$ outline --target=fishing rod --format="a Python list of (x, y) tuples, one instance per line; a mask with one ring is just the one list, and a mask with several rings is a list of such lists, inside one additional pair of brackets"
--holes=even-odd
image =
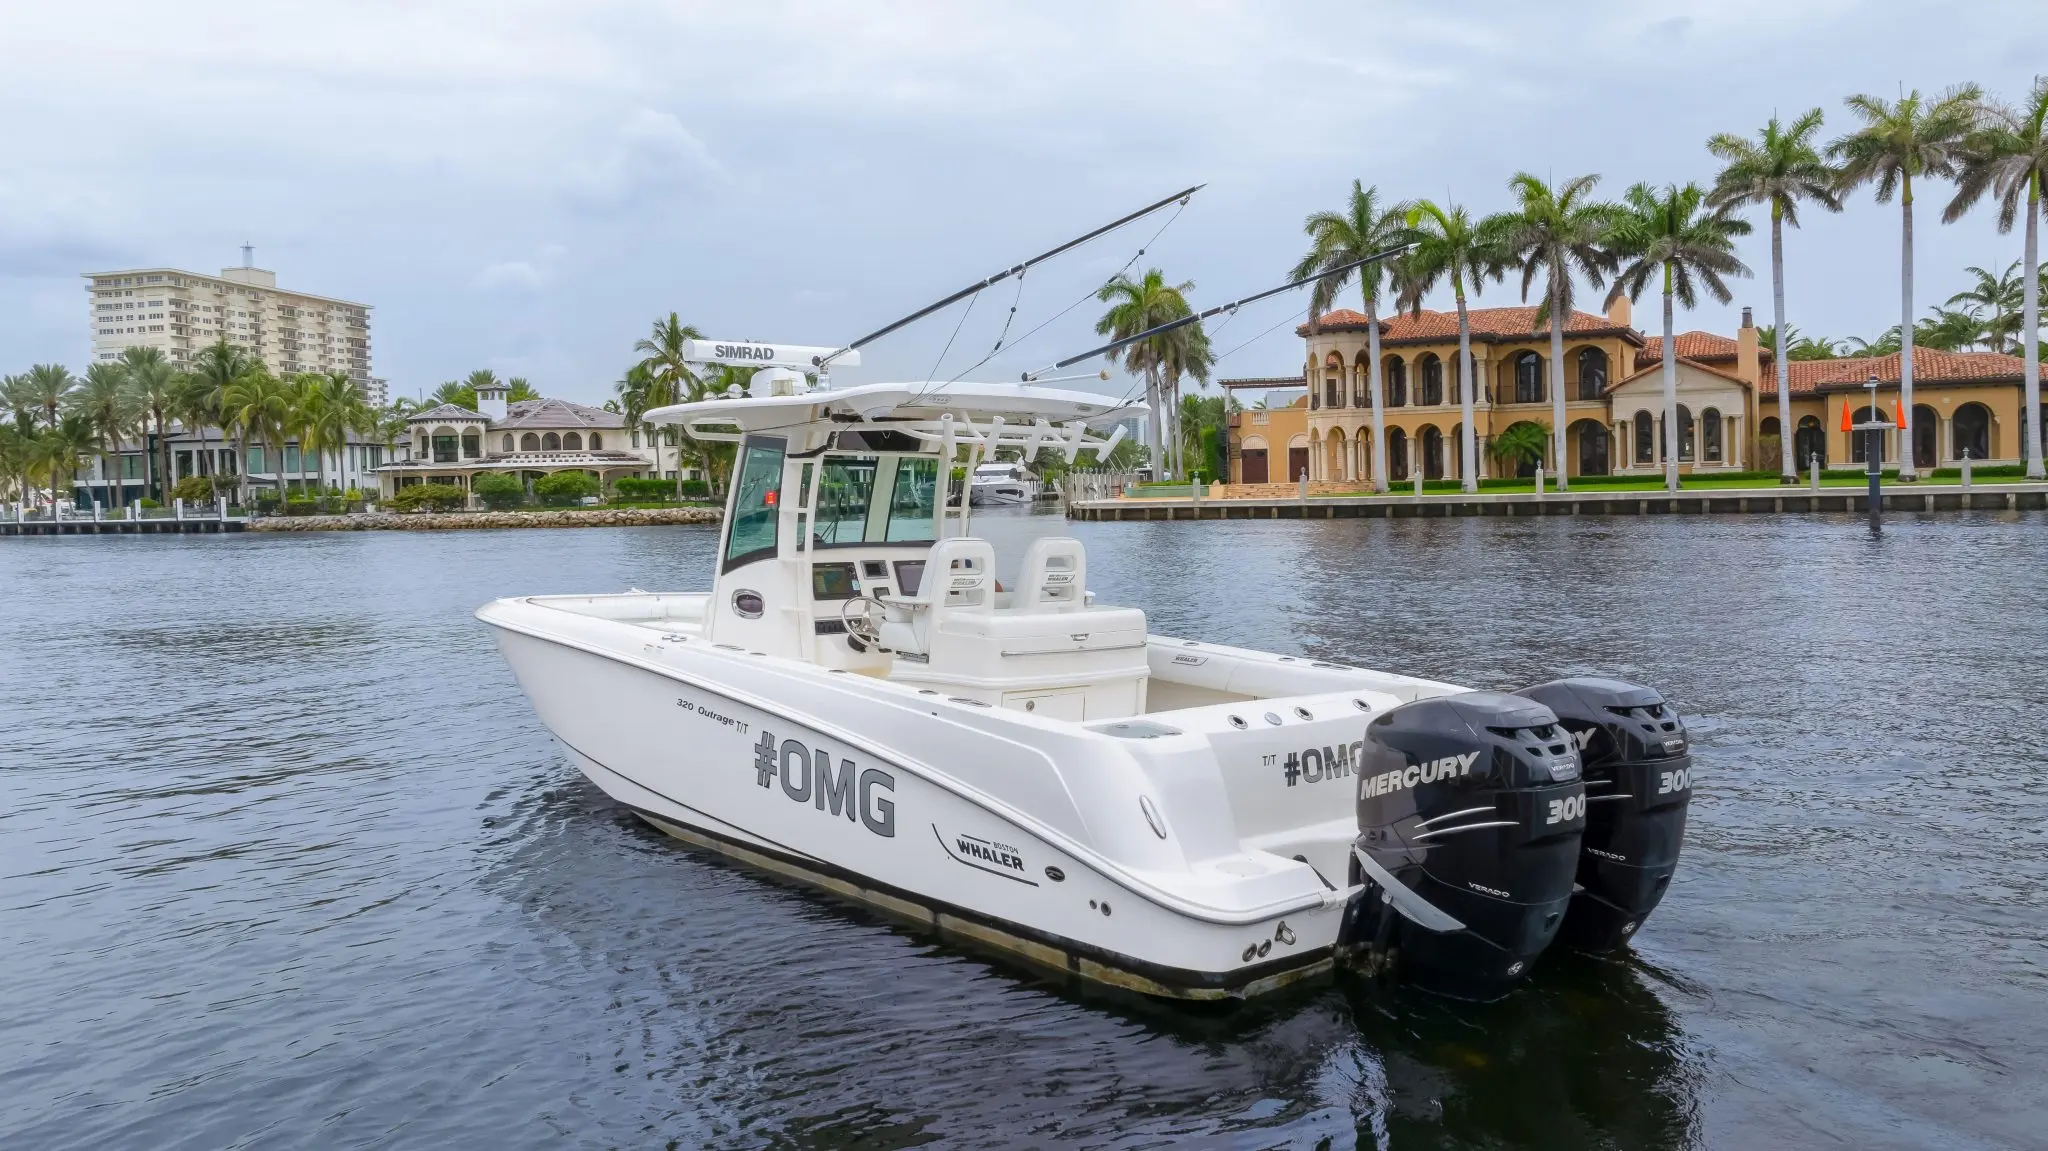
[(1413, 242), (1394, 246), (1359, 259), (1201, 312), (1172, 320), (1083, 353), (1067, 358), (1033, 372), (1025, 372), (1021, 378), (1024, 383), (1038, 382), (1044, 373), (1061, 369), (1095, 356), (1108, 354), (1145, 339), (1198, 322), (1225, 312), (1233, 312), (1240, 306), (1339, 275), (1360, 267), (1396, 256), (1414, 246)]
[(993, 285), (1023, 273), (1029, 268), (1133, 222), (1176, 202), (1183, 203), (1207, 185), (1198, 184), (1167, 197), (1005, 270), (968, 286), (817, 359), (814, 363), (819, 370), (827, 369), (833, 360)]

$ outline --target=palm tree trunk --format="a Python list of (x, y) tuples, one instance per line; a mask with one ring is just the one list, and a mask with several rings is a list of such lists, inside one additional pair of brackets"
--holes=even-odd
[(1365, 293), (1364, 305), (1368, 324), (1369, 387), (1372, 421), (1372, 436), (1371, 449), (1374, 491), (1384, 493), (1389, 490), (1388, 475), (1385, 457), (1385, 434), (1382, 395), (1380, 335), (1376, 315), (1376, 301), (1371, 293)]
[(1466, 297), (1459, 282), (1456, 293), (1459, 327), (1458, 368), (1462, 423), (1460, 448), (1462, 491), (1474, 494), (1477, 490), (1477, 455), (1474, 419), (1475, 370), (1471, 355), (1469, 320)]
[(1902, 422), (1898, 430), (1899, 444), (1898, 478), (1902, 483), (1915, 481), (1912, 427), (1913, 409), (1912, 375), (1914, 341), (1913, 318), (1913, 222), (1911, 177), (1906, 173), (1902, 189), (1902, 248), (1901, 301), (1902, 305), (1900, 377)]
[(1551, 270), (1550, 339), (1551, 377), (1550, 383), (1553, 396), (1553, 436), (1555, 468), (1554, 477), (1556, 491), (1568, 490), (1565, 379), (1563, 363), (1565, 317), (1563, 302), (1563, 277), (1566, 273), (1562, 267), (1553, 266)]
[(1774, 203), (1772, 208), (1771, 229), (1775, 346), (1773, 355), (1777, 394), (1777, 406), (1781, 445), (1781, 484), (1796, 484), (1798, 465), (1794, 455), (1794, 442), (1789, 395), (1789, 333), (1786, 325), (1782, 246), (1782, 216), (1780, 208)]
[(1163, 479), (1164, 459), (1166, 448), (1162, 421), (1160, 389), (1156, 371), (1148, 367), (1146, 371), (1146, 384), (1148, 407), (1148, 433), (1151, 448), (1149, 466), (1153, 483)]
[(2029, 175), (2026, 226), (2024, 235), (2023, 332), (2022, 338), (2024, 393), (2023, 418), (2025, 425), (2023, 440), (2026, 451), (2026, 476), (2031, 479), (2041, 479), (2048, 475), (2044, 471), (2040, 390), (2040, 366), (2038, 345), (2039, 309), (2039, 287), (2038, 222), (2040, 215), (2041, 176), (2037, 170)]
[(1665, 470), (1667, 491), (1676, 492), (1679, 487), (1679, 431), (1676, 394), (1676, 364), (1674, 328), (1674, 296), (1671, 269), (1668, 262), (1664, 265), (1663, 308), (1662, 379), (1665, 415)]

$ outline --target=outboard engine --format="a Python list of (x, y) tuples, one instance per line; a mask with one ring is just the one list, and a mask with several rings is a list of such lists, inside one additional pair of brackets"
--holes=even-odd
[(1656, 690), (1602, 678), (1570, 678), (1530, 687), (1516, 693), (1551, 708), (1579, 747), (1587, 792), (1587, 821), (1577, 873), (1578, 891), (1573, 897), (1561, 936), (1569, 946), (1600, 953), (1624, 944), (1663, 897), (1678, 861), (1689, 802), (1692, 763), (1688, 736), (1680, 718)]
[(1571, 898), (1587, 807), (1577, 751), (1550, 709), (1517, 695), (1472, 692), (1414, 701), (1382, 714), (1368, 725), (1365, 751), (1359, 766), (1358, 838), (1350, 882), (1372, 885), (1350, 908), (1340, 946), (1377, 968), (1392, 959), (1405, 979), (1458, 999), (1491, 1000), (1509, 991), (1558, 932)]

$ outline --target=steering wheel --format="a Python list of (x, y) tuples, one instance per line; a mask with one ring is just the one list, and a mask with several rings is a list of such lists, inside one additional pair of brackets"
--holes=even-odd
[[(863, 594), (841, 601), (840, 617), (847, 634), (871, 647), (880, 647), (880, 625), (885, 616), (885, 607), (878, 601), (868, 594)], [(859, 605), (858, 611), (854, 612), (855, 605)]]

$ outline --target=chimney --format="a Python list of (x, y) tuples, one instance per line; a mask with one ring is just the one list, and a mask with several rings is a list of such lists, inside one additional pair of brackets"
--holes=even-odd
[(479, 414), (494, 422), (503, 420), (507, 413), (507, 389), (500, 385), (478, 387), (476, 391)]
[(1607, 313), (1608, 320), (1613, 326), (1623, 328), (1632, 328), (1632, 306), (1629, 297), (1624, 294), (1618, 294), (1608, 308)]
[(1755, 386), (1760, 382), (1759, 332), (1754, 326), (1751, 307), (1743, 307), (1741, 315), (1741, 325), (1737, 334), (1737, 348), (1735, 374)]

